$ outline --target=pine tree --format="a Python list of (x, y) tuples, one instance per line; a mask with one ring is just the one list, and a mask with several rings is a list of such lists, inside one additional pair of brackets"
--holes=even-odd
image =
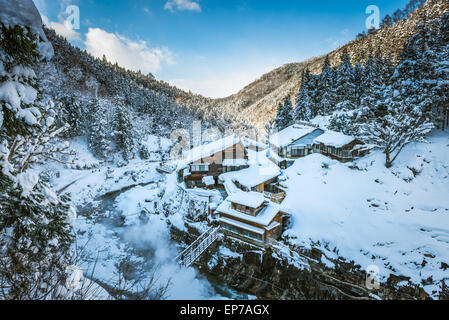
[(329, 55), (328, 57), (327, 55), (323, 64), (322, 72), (318, 78), (315, 93), (316, 99), (316, 107), (314, 108), (317, 112), (313, 112), (313, 116), (319, 115), (326, 115), (330, 113), (334, 110), (336, 103), (336, 85), (335, 72), (330, 63)]
[(436, 40), (440, 31), (436, 25), (423, 24), (419, 26), (417, 34), (411, 37), (404, 48), (402, 53), (400, 62), (391, 80), (397, 95), (400, 95), (403, 99), (419, 108), (422, 112), (426, 113), (437, 122), (435, 109), (438, 109), (438, 98), (434, 95), (434, 91), (437, 86), (438, 81), (435, 69), (440, 62), (440, 58), (437, 52), (437, 48), (442, 45)]
[(0, 128), (0, 299), (37, 299), (56, 298), (57, 288), (63, 284), (66, 266), (71, 261), (70, 249), (73, 239), (71, 235), (70, 216), (74, 217), (74, 210), (69, 206), (67, 197), (59, 197), (50, 190), (46, 178), (26, 168), (36, 157), (51, 154), (53, 146), (53, 138), (62, 132), (64, 128), (52, 130), (55, 117), (53, 104), (41, 100), (39, 83), (32, 68), (39, 62), (38, 39), (29, 29), (18, 26), (8, 28), (1, 24), (0, 29), (0, 92), (9, 94), (0, 94), (0, 116), (4, 124)]
[(96, 106), (96, 108), (90, 130), (89, 135), (89, 146), (95, 155), (101, 158), (105, 159), (108, 157), (110, 150), (109, 128), (109, 124), (106, 117), (107, 115), (107, 110), (104, 104), (100, 104), (94, 105), (91, 106)]
[(132, 123), (129, 116), (129, 112), (125, 108), (124, 104), (118, 103), (115, 108), (115, 112), (113, 120), (113, 126), (114, 132), (113, 134), (117, 149), (122, 152), (124, 160), (129, 160), (134, 146), (132, 131)]
[(340, 66), (336, 69), (336, 81), (335, 81), (337, 109), (340, 110), (344, 109), (346, 110), (350, 110), (354, 109), (356, 105), (357, 89), (357, 85), (355, 82), (355, 73), (353, 65), (352, 65), (350, 56), (346, 48), (341, 55), (341, 62)]
[(317, 77), (311, 74), (308, 69), (302, 73), (302, 80), (300, 89), (296, 97), (296, 104), (294, 110), (294, 117), (295, 121), (308, 121), (315, 117), (319, 112), (319, 106), (317, 103)]
[(283, 103), (279, 103), (275, 120), (275, 129), (279, 131), (283, 130), (284, 129), (293, 124), (294, 120), (293, 117), (293, 113), (292, 104), (290, 98), (286, 98)]
[(413, 142), (424, 142), (426, 136), (432, 129), (433, 125), (419, 107), (411, 104), (398, 95), (394, 89), (390, 88), (386, 97), (384, 108), (385, 114), (372, 119), (367, 123), (361, 126), (360, 134), (362, 138), (366, 143), (366, 149), (376, 148), (382, 150), (385, 155), (385, 167), (390, 168), (405, 146)]

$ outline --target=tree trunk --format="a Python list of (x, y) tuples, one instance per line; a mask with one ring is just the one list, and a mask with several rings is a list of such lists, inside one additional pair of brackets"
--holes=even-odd
[(385, 152), (386, 156), (386, 162), (385, 164), (386, 168), (390, 168), (392, 167), (392, 163), (390, 155), (390, 152), (388, 151)]

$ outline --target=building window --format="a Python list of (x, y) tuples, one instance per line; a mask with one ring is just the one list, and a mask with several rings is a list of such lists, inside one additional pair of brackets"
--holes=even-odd
[(192, 165), (191, 168), (192, 168), (191, 171), (194, 172), (207, 172), (209, 169), (209, 165)]

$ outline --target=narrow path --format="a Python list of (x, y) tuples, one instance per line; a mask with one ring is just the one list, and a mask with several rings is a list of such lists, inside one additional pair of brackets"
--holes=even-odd
[(68, 188), (77, 182), (85, 178), (91, 174), (92, 173), (87, 173), (89, 174), (84, 175), (73, 181), (67, 185), (60, 189), (56, 191), (58, 195), (59, 195)]

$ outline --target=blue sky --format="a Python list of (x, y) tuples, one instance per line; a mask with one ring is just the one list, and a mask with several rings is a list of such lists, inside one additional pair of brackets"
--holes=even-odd
[[(353, 39), (357, 33), (366, 30), (365, 23), (368, 16), (365, 12), (368, 5), (379, 6), (381, 17), (405, 6), (408, 0), (356, 0), (336, 1), (327, 0), (313, 1), (291, 0), (122, 0), (33, 0), (47, 23), (74, 44), (97, 56), (106, 55), (110, 61), (116, 62), (128, 68), (153, 73), (156, 77), (185, 89), (211, 97), (223, 97), (236, 92), (265, 73), (286, 63), (299, 62), (314, 56), (324, 54)], [(65, 9), (71, 4), (80, 8), (80, 29), (74, 31), (67, 25)]]

